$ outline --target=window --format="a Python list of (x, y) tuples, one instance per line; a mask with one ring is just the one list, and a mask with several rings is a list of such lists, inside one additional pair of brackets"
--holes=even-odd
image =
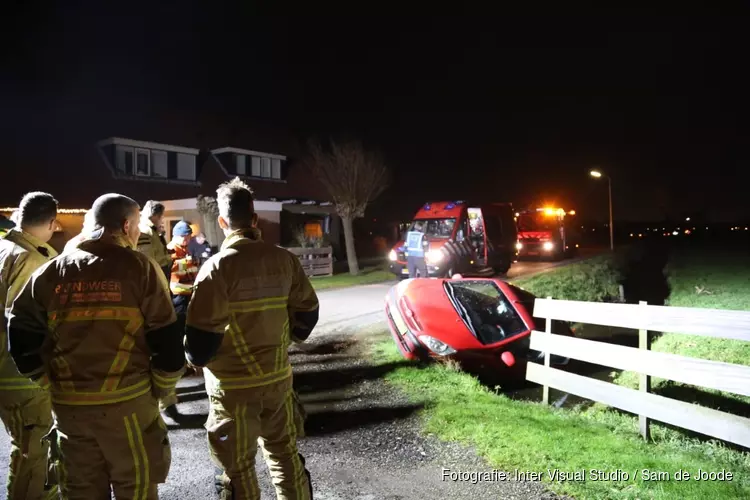
[(271, 176), (271, 159), (267, 157), (263, 157), (262, 159), (261, 157), (261, 177), (270, 178)]
[(408, 231), (420, 230), (416, 228), (420, 226), (423, 233), (429, 238), (440, 238), (447, 239), (452, 236), (456, 220), (455, 218), (449, 218), (445, 219), (420, 219), (413, 221)]
[(510, 302), (492, 281), (467, 281), (446, 281), (444, 285), (449, 298), (459, 314), (472, 332), (476, 335), (479, 341), (485, 345), (495, 343), (523, 332), (528, 328)]
[(246, 175), (246, 156), (244, 155), (237, 155), (235, 156), (236, 164), (236, 174), (239, 175)]
[(272, 166), (271, 177), (275, 179), (280, 179), (281, 177), (281, 160), (277, 159), (273, 159), (272, 162)]
[(136, 157), (136, 167), (135, 174), (139, 176), (150, 176), (150, 151), (146, 149), (135, 149)]
[(117, 145), (116, 148), (116, 169), (121, 172), (131, 174), (133, 173), (134, 149), (130, 147), (124, 147)]
[(168, 176), (168, 155), (166, 151), (161, 151), (151, 150), (151, 166), (152, 176), (156, 177), (167, 178)]
[(183, 180), (196, 180), (196, 158), (194, 155), (181, 153), (177, 153), (177, 178)]
[(260, 160), (260, 158), (256, 156), (252, 156), (251, 165), (251, 175), (255, 177), (260, 177), (261, 173)]

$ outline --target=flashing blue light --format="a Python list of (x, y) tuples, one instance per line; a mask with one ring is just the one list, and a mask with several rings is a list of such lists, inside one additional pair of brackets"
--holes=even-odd
[(423, 210), (429, 210), (431, 209), (431, 205), (428, 203), (426, 204), (425, 204), (423, 208), (425, 209)]
[(445, 206), (446, 211), (447, 210), (450, 210), (456, 207), (455, 203), (450, 203)]
[(459, 201), (455, 201), (456, 206), (457, 205), (460, 205), (464, 203), (464, 201), (462, 200), (457, 200)]

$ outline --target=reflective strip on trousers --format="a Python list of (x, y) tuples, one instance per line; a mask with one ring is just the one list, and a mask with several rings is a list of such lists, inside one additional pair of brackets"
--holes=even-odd
[(52, 402), (57, 404), (79, 406), (88, 405), (111, 404), (130, 400), (151, 392), (151, 382), (148, 378), (131, 386), (113, 391), (93, 392), (64, 392), (53, 388), (51, 394)]

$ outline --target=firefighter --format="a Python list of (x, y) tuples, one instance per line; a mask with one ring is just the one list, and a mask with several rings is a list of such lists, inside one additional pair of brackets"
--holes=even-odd
[(178, 329), (165, 278), (155, 262), (137, 251), (139, 207), (134, 200), (118, 194), (108, 194), (97, 198), (92, 207), (91, 226), (86, 228), (86, 238), (75, 251), (61, 256), (37, 270), (26, 284), (9, 313), (8, 331), (10, 352), (20, 372), (33, 380), (48, 377), (56, 422), (49, 436), (63, 498), (85, 500), (110, 498), (110, 485), (116, 498), (157, 499), (157, 484), (165, 481), (170, 467), (171, 455), (166, 426), (159, 413), (157, 399), (172, 391), (184, 370), (183, 332)]
[(210, 406), (206, 427), (210, 452), (214, 461), (224, 472), (219, 492), (222, 498), (260, 499), (255, 469), (256, 446), (260, 440), (279, 499), (307, 499), (312, 497), (311, 482), (302, 457), (297, 451), (297, 437), (303, 416), (292, 387), (292, 370), (287, 351), (290, 342), (304, 342), (318, 321), (318, 299), (297, 257), (283, 249), (260, 240), (252, 192), (246, 184), (236, 178), (218, 188), (219, 224), (226, 237), (219, 252), (208, 260), (200, 270), (188, 311), (185, 347), (188, 360), (192, 365), (203, 366)]
[(428, 277), (428, 273), (425, 258), (425, 250), (428, 243), (425, 237), (423, 223), (418, 220), (414, 225), (413, 229), (407, 233), (406, 237), (407, 249), (406, 247), (407, 257), (407, 266), (410, 278), (423, 277)]
[(160, 234), (160, 228), (163, 223), (165, 208), (163, 204), (153, 200), (149, 200), (144, 205), (141, 216), (141, 221), (139, 227), (141, 232), (137, 246), (139, 251), (154, 259), (160, 267), (169, 281), (172, 263), (172, 260), (167, 250), (167, 246)]
[(3, 320), (0, 324), (0, 415), (11, 440), (11, 448), (7, 486), (7, 499), (12, 500), (39, 499), (58, 494), (53, 475), (47, 478), (48, 468), (47, 457), (49, 445), (41, 439), (49, 432), (53, 422), (50, 397), (46, 383), (38, 384), (21, 375), (7, 350), (5, 310), (9, 309), (32, 273), (58, 253), (47, 244), (54, 232), (58, 206), (56, 201), (49, 193), (33, 192), (24, 196), (19, 207), (18, 226), (7, 233), (0, 241), (0, 297), (3, 307)]

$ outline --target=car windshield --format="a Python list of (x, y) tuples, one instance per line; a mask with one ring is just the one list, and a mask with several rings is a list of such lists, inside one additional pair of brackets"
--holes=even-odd
[(556, 218), (547, 216), (542, 212), (538, 212), (531, 214), (521, 214), (518, 218), (518, 229), (521, 231), (546, 231), (554, 229), (556, 226)]
[(460, 315), (474, 335), (484, 344), (492, 344), (521, 333), (527, 329), (522, 319), (509, 301), (494, 282), (486, 280), (450, 280), (445, 282), (446, 291)]
[(420, 219), (413, 221), (409, 230), (412, 231), (416, 229), (419, 224), (423, 231), (428, 238), (438, 238), (447, 239), (452, 236), (454, 227), (456, 222), (456, 218), (448, 218), (444, 219)]

